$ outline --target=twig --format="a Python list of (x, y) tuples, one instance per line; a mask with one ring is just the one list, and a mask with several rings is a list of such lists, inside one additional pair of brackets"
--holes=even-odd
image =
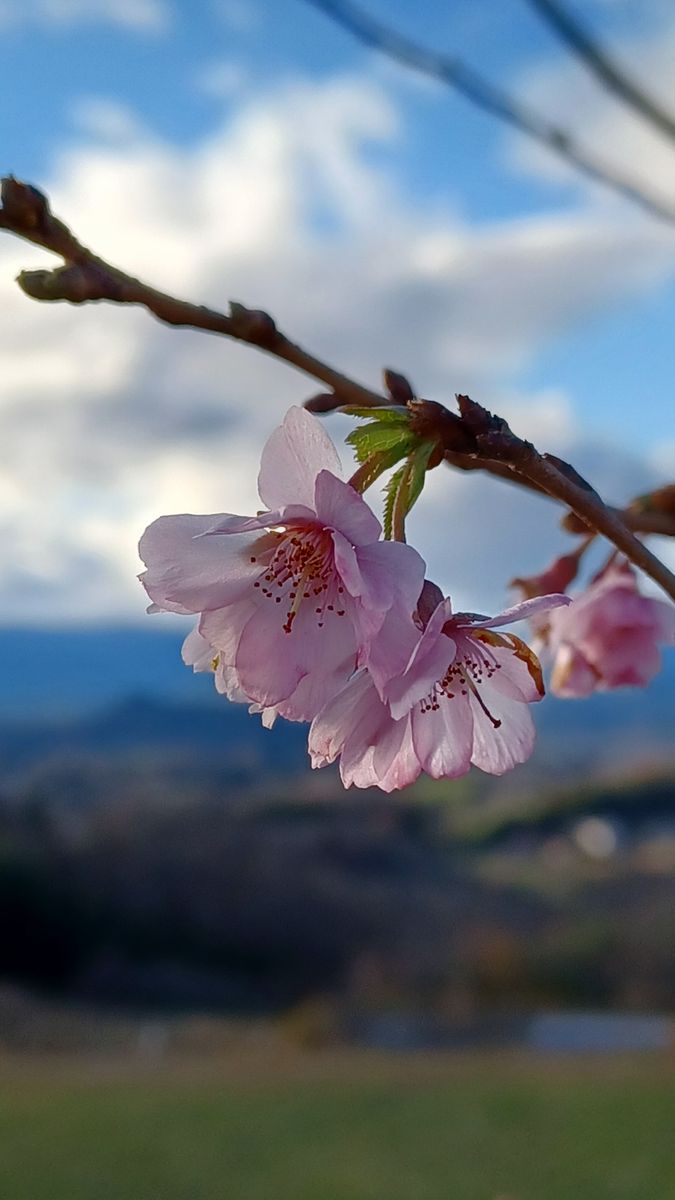
[(328, 385), (344, 404), (376, 406), (388, 403), (386, 397), (350, 379), (307, 352), (280, 332), (270, 314), (232, 302), (229, 315), (175, 298), (148, 285), (104, 261), (81, 244), (66, 225), (52, 214), (47, 199), (34, 187), (8, 176), (1, 183), (0, 227), (61, 256), (65, 265), (54, 269), (21, 272), (17, 281), (27, 295), (42, 301), (65, 301), (75, 304), (99, 301), (143, 306), (162, 322), (174, 326), (188, 326), (248, 343)]
[(562, 503), (580, 518), (587, 528), (601, 534), (626, 555), (629, 560), (658, 583), (671, 598), (675, 601), (675, 576), (634, 534), (615, 511), (605, 505), (595, 490), (568, 464), (554, 456), (540, 454), (532, 444), (516, 436), (503, 419), (494, 416), (467, 396), (459, 395), (457, 401), (465, 429), (475, 437), (475, 456), (505, 463), (517, 474)]
[(373, 18), (350, 0), (304, 0), (312, 7), (322, 12), (365, 45), (455, 90), (476, 106), (507, 123), (552, 151), (581, 173), (637, 204), (653, 215), (669, 222), (675, 222), (675, 207), (663, 199), (645, 190), (641, 182), (617, 170), (582, 148), (569, 131), (549, 122), (532, 109), (513, 97), (458, 59), (438, 54), (413, 41)]
[[(635, 533), (671, 537), (675, 537), (675, 517), (665, 513), (642, 511), (636, 511), (629, 507), (624, 509), (613, 508), (608, 509), (620, 520)], [(587, 531), (587, 525), (574, 514), (570, 513), (560, 522), (567, 532), (578, 534)]]
[[(331, 368), (290, 341), (278, 331), (269, 314), (232, 303), (229, 316), (170, 296), (111, 266), (82, 245), (63, 222), (52, 215), (47, 199), (36, 189), (11, 177), (1, 180), (0, 227), (61, 256), (65, 264), (52, 270), (22, 272), (17, 280), (28, 295), (40, 300), (64, 300), (75, 304), (97, 301), (142, 305), (168, 325), (188, 326), (241, 340), (287, 362), (332, 387), (336, 401), (331, 406), (373, 407), (391, 403), (391, 392), (408, 395), (401, 376), (384, 373), (390, 396), (373, 392)], [(623, 515), (607, 507), (567, 464), (538, 453), (532, 445), (516, 437), (505, 422), (463, 396), (459, 396), (460, 418), (435, 402), (407, 399), (412, 421), (424, 435), (434, 432), (448, 462), (462, 469), (481, 469), (557, 499), (574, 512), (584, 525), (604, 535), (675, 598), (675, 577), (628, 529)], [(662, 515), (637, 511), (631, 515), (630, 521)]]
[(585, 28), (556, 0), (529, 0), (530, 4), (584, 63), (597, 78), (625, 104), (633, 109), (649, 123), (671, 140), (675, 140), (675, 118), (657, 101), (623, 71), (591, 33)]
[[(484, 471), (499, 479), (549, 498), (553, 498), (541, 485), (530, 478), (517, 474), (513, 467), (503, 462), (461, 453), (450, 450), (444, 450), (444, 458), (448, 465), (465, 472)], [(638, 510), (631, 507), (623, 508), (605, 505), (614, 516), (635, 533), (660, 536), (675, 537), (675, 515), (651, 510)], [(586, 533), (588, 529), (587, 523), (570, 511), (561, 520), (562, 527), (569, 533), (578, 534)]]

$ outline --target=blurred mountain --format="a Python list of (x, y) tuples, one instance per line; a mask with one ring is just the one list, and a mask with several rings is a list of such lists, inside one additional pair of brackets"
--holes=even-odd
[[(186, 630), (173, 623), (170, 628), (0, 629), (0, 655), (4, 669), (0, 675), (0, 779), (38, 763), (51, 769), (59, 762), (101, 755), (118, 760), (142, 753), (173, 764), (189, 761), (215, 765), (248, 779), (254, 774), (283, 776), (306, 769), (305, 729), (280, 722), (272, 732), (262, 728), (259, 718), (250, 718), (244, 706), (230, 704), (217, 696), (209, 677), (193, 674), (180, 660), (180, 645)], [(675, 655), (669, 655), (664, 670), (646, 690), (633, 689), (580, 701), (561, 701), (549, 696), (535, 711), (539, 732), (538, 750), (526, 767), (513, 773), (514, 785), (530, 788), (551, 783), (551, 773), (564, 780), (675, 763)]]
[(334, 770), (309, 773), (305, 727), (279, 722), (273, 729), (216, 695), (209, 677), (195, 676), (180, 663), (181, 630), (9, 631), (0, 634), (4, 668), (0, 685), (0, 904), (12, 917), (0, 954), (0, 977), (108, 1003), (267, 1011), (339, 991), (347, 1014), (400, 1005), (467, 1017), (486, 1007), (547, 1001), (667, 1008), (672, 1005), (673, 873), (675, 850), (674, 662), (648, 689), (566, 703), (550, 699), (536, 707), (541, 737), (530, 763), (498, 780), (475, 771), (460, 781), (420, 781), (416, 790), (388, 798), (378, 793), (344, 793)]
[(181, 663), (180, 646), (192, 623), (168, 620), (168, 629), (159, 618), (144, 627), (132, 626), (120, 627), (0, 628), (0, 716), (52, 716), (75, 715), (91, 711), (92, 705), (102, 709), (131, 695), (142, 694), (175, 699), (190, 699), (207, 704), (212, 698), (212, 689), (204, 677), (197, 677)]
[(306, 728), (280, 721), (270, 731), (263, 728), (258, 717), (251, 717), (244, 705), (181, 703), (134, 695), (125, 700), (80, 716), (24, 716), (0, 718), (0, 784), (19, 783), (22, 790), (29, 778), (60, 794), (87, 789), (92, 798), (100, 796), (100, 790), (126, 770), (138, 777), (151, 771), (156, 778), (171, 776), (185, 785), (188, 777), (248, 785), (259, 779), (297, 774), (307, 766)]

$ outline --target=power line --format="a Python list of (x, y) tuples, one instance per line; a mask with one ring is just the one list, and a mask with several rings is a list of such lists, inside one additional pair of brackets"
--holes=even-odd
[(635, 110), (649, 123), (675, 142), (675, 118), (622, 70), (588, 31), (556, 0), (526, 0), (554, 30), (558, 35), (602, 82), (604, 86), (610, 90), (623, 102)]
[(451, 58), (429, 50), (373, 18), (349, 0), (305, 0), (311, 7), (322, 12), (363, 44), (410, 68), (435, 79), (458, 92), (471, 103), (512, 126), (555, 153), (581, 173), (637, 204), (654, 216), (675, 224), (675, 207), (644, 189), (640, 181), (622, 173), (581, 148), (571, 133), (539, 116), (537, 112), (513, 98), (457, 58)]

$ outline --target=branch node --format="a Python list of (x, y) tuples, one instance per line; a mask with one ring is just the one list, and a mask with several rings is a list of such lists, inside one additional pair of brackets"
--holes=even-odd
[(394, 403), (403, 406), (407, 405), (415, 399), (415, 393), (408, 379), (403, 375), (386, 367), (383, 371), (383, 379), (386, 390)]
[[(111, 300), (119, 298), (113, 294), (116, 290), (114, 276), (106, 277), (105, 281), (99, 278), (94, 270), (71, 264), (59, 268), (23, 271), (17, 276), (17, 282), (24, 293), (33, 299), (46, 302), (55, 301), (65, 301), (76, 304), (105, 299)], [(122, 299), (120, 286), (119, 299)]]
[(45, 231), (51, 214), (47, 198), (35, 187), (18, 180), (12, 176), (3, 177), (0, 187), (3, 214), (12, 227), (28, 232)]
[(464, 421), (439, 403), (422, 399), (412, 399), (407, 406), (411, 415), (410, 424), (412, 431), (424, 439), (436, 439), (443, 452), (471, 453), (477, 449), (476, 440), (471, 430), (467, 428)]
[(318, 415), (332, 412), (339, 408), (342, 404), (342, 400), (333, 393), (321, 393), (305, 401), (303, 407), (308, 411)]
[(230, 302), (229, 309), (231, 318), (233, 322), (233, 336), (262, 348), (271, 349), (278, 335), (277, 327), (272, 317), (267, 313), (261, 310), (253, 310), (237, 302)]

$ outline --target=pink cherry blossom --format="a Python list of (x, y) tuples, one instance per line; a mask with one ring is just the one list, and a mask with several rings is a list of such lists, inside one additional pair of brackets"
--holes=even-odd
[(192, 666), (195, 673), (213, 673), (216, 690), (233, 702), (249, 703), (249, 713), (261, 715), (263, 725), (268, 728), (272, 727), (279, 712), (273, 707), (264, 707), (251, 702), (241, 688), (236, 668), (224, 665), (218, 652), (201, 634), (197, 626), (187, 635), (182, 647), (182, 658), (186, 665)]
[[(394, 606), (409, 614), (414, 610), (423, 581), (424, 563), (415, 550), (404, 544), (380, 541), (381, 525), (361, 496), (339, 477), (341, 469), (337, 452), (318, 420), (301, 408), (292, 408), (263, 450), (257, 487), (266, 510), (253, 518), (225, 514), (206, 516), (181, 515), (161, 517), (144, 532), (138, 552), (148, 568), (140, 578), (157, 610), (200, 614), (198, 629), (216, 666), (216, 685), (238, 698), (240, 693), (262, 709), (274, 708), (292, 720), (310, 720), (368, 656), (370, 644)], [(191, 643), (189, 654), (208, 651)]]
[(399, 675), (382, 673), (377, 639), (369, 668), (358, 671), (313, 721), (308, 739), (312, 766), (321, 767), (340, 758), (340, 771), (344, 786), (377, 787), (389, 792), (412, 783), (423, 770), (434, 778), (456, 778), (466, 773), (472, 764), (489, 773), (500, 775), (530, 757), (534, 742), (534, 728), (528, 705), (544, 696), (540, 663), (526, 644), (514, 634), (494, 632), (497, 627), (570, 602), (565, 596), (548, 596), (526, 601), (492, 619), (469, 613), (452, 614), (450, 601), (441, 599), (424, 626), (424, 602), (419, 623), (402, 621), (394, 609), (385, 623), (396, 622), (396, 658), (407, 662)]
[(658, 672), (661, 665), (660, 644), (675, 644), (675, 605), (639, 594), (635, 573), (628, 563), (612, 564), (565, 610), (551, 613), (548, 643), (553, 662), (551, 689), (557, 695), (570, 698), (587, 696), (596, 690), (605, 691), (624, 686), (645, 686)]

